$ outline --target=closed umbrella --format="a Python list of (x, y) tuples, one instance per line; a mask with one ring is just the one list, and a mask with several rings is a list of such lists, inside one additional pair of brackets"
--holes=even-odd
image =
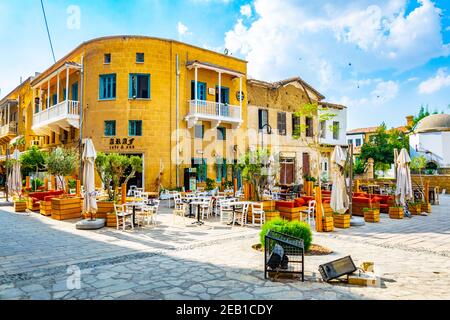
[(406, 149), (403, 148), (397, 158), (397, 177), (396, 190), (395, 194), (397, 198), (398, 203), (403, 206), (406, 205), (406, 200), (412, 199), (413, 197), (412, 183), (411, 178), (410, 169), (409, 165), (411, 161), (410, 157)]
[(12, 156), (12, 162), (13, 164), (8, 179), (8, 187), (11, 191), (17, 193), (15, 194), (20, 194), (22, 187), (22, 181), (20, 159), (20, 154), (21, 154), (19, 150), (15, 149), (15, 150)]
[(83, 172), (83, 179), (85, 192), (83, 206), (83, 211), (92, 213), (97, 210), (96, 194), (95, 187), (95, 166), (96, 152), (93, 143), (91, 139), (86, 139), (82, 157), (84, 163)]
[(332, 188), (330, 206), (334, 212), (338, 213), (343, 214), (348, 210), (349, 206), (349, 199), (347, 194), (346, 189), (344, 174), (344, 170), (346, 159), (346, 155), (340, 146), (336, 146), (333, 152), (331, 159), (332, 163), (335, 165), (335, 169), (333, 173), (333, 184)]

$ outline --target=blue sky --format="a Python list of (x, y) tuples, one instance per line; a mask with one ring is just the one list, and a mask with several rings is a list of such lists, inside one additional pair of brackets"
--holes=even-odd
[[(138, 0), (58, 1), (44, 0), (56, 56), (60, 58), (83, 41), (100, 36), (116, 34), (141, 34), (176, 39), (221, 52), (226, 48), (234, 55), (249, 60), (249, 76), (263, 80), (275, 81), (294, 76), (300, 76), (325, 95), (328, 101), (348, 105), (348, 129), (376, 125), (384, 121), (390, 126), (403, 125), (406, 114), (416, 114), (421, 104), (428, 104), (431, 110), (450, 112), (450, 6), (449, 0), (361, 0), (355, 1), (251, 0)], [(0, 88), (2, 97), (18, 85), (20, 77), (26, 78), (36, 71), (42, 71), (52, 64), (52, 60), (39, 0), (0, 0), (0, 39), (4, 47), (0, 52)], [(80, 14), (77, 20), (77, 9)]]

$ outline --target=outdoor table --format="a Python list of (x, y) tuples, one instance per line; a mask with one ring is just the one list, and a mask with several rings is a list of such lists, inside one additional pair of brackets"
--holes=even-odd
[[(197, 205), (197, 221), (196, 221), (191, 224), (203, 225), (204, 223), (200, 218), (200, 205), (204, 204), (204, 202), (200, 201), (199, 202), (197, 198), (195, 201), (191, 201), (190, 204), (191, 209), (192, 207), (193, 205)], [(189, 210), (191, 211), (193, 210)]]
[(183, 197), (182, 200), (183, 202), (188, 204), (189, 206), (189, 212), (188, 216), (189, 218), (194, 217), (194, 214), (192, 212), (192, 207), (191, 203), (194, 201), (198, 200), (197, 198), (193, 197)]
[(136, 218), (136, 207), (142, 207), (144, 204), (141, 202), (128, 202), (130, 203), (125, 203), (125, 206), (130, 206), (132, 207), (133, 215), (133, 225), (137, 226), (135, 216)]

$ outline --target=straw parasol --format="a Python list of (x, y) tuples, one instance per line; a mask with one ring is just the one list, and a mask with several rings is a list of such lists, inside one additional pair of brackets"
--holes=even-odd
[(332, 155), (331, 160), (335, 165), (335, 169), (333, 175), (333, 183), (331, 197), (330, 206), (333, 210), (333, 211), (338, 213), (343, 214), (348, 210), (349, 206), (349, 199), (346, 191), (344, 173), (344, 169), (346, 161), (346, 155), (340, 146), (336, 146), (334, 150)]
[(86, 139), (82, 157), (84, 163), (83, 172), (83, 178), (85, 193), (84, 197), (83, 208), (84, 212), (88, 212), (91, 213), (91, 221), (92, 219), (92, 213), (97, 210), (96, 194), (95, 187), (95, 160), (97, 156), (93, 143), (91, 139)]
[(411, 178), (410, 169), (409, 165), (411, 161), (410, 157), (406, 149), (403, 148), (397, 158), (397, 177), (396, 190), (395, 194), (397, 198), (397, 202), (401, 205), (406, 205), (406, 200), (413, 199), (412, 183)]

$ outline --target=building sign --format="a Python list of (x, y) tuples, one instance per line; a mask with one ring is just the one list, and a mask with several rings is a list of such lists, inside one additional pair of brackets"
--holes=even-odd
[(113, 150), (132, 150), (136, 147), (134, 145), (135, 139), (133, 138), (111, 138), (109, 142), (110, 149)]
[(236, 99), (239, 101), (244, 101), (245, 95), (243, 91), (237, 91), (236, 94)]

